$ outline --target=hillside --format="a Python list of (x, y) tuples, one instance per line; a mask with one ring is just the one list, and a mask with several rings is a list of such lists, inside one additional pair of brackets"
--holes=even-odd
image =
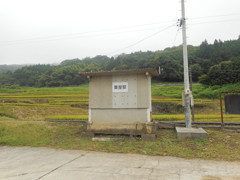
[[(78, 72), (89, 71), (105, 71), (125, 69), (148, 68), (150, 67), (155, 68), (161, 67), (161, 75), (155, 78), (156, 81), (171, 82), (179, 82), (183, 81), (182, 46), (167, 48), (165, 50), (152, 52), (153, 51), (141, 52), (142, 51), (129, 54), (122, 54), (114, 58), (100, 55), (92, 58), (88, 57), (83, 59), (75, 59), (62, 61), (60, 65), (55, 66), (47, 65), (36, 65), (23, 67), (12, 72), (5, 72), (0, 75), (0, 83), (3, 85), (18, 85), (23, 86), (46, 87), (68, 86), (73, 85), (78, 85), (86, 82), (86, 78), (78, 76)], [(188, 46), (189, 67), (191, 67), (194, 82), (200, 80), (201, 83), (211, 85), (219, 85), (231, 83), (235, 83), (240, 81), (240, 37), (236, 40), (232, 40), (223, 42), (220, 40), (215, 40), (213, 44), (210, 44), (206, 41), (202, 42), (200, 46)]]
[(0, 74), (3, 73), (7, 73), (9, 71), (13, 72), (18, 69), (20, 69), (25, 66), (27, 65), (0, 65)]

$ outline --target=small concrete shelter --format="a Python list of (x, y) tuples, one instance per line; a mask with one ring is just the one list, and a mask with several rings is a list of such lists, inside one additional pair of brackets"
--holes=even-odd
[(151, 127), (152, 123), (152, 115), (151, 92), (151, 77), (159, 75), (155, 69), (149, 68), (145, 69), (123, 70), (112, 71), (90, 72), (82, 72), (78, 74), (85, 76), (89, 79), (89, 117), (88, 122), (87, 131), (95, 132), (102, 132), (121, 133), (138, 132), (137, 134), (145, 132), (146, 133), (152, 133)]

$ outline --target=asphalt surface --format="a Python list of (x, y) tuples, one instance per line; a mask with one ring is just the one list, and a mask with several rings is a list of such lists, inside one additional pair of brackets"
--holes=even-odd
[(172, 157), (152, 156), (132, 154), (104, 153), (100, 152), (93, 152), (73, 150), (58, 150), (47, 148), (17, 147), (12, 147), (2, 146), (0, 149), (0, 179), (13, 180), (53, 180), (89, 180), (104, 180), (113, 179), (126, 180), (131, 179), (144, 180), (148, 179), (153, 180), (157, 179), (162, 180), (235, 180), (240, 180), (240, 162), (207, 161), (198, 159), (190, 160)]

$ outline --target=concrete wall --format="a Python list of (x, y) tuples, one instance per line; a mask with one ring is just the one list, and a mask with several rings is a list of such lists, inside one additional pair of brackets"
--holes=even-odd
[[(149, 100), (151, 100), (151, 88), (148, 87), (151, 83), (151, 79), (144, 75), (123, 75), (115, 76), (117, 75), (114, 76), (106, 76), (94, 77), (90, 80), (89, 89), (89, 107), (92, 108), (148, 108), (152, 105), (151, 104)], [(112, 92), (112, 83), (115, 82), (128, 82), (128, 92)]]
[(126, 108), (128, 109), (91, 109), (91, 116), (94, 125), (99, 124), (113, 124), (117, 126), (117, 125), (122, 124), (128, 124), (145, 123), (147, 118), (147, 113), (146, 109), (136, 109), (130, 108), (132, 109)]
[(110, 76), (101, 76), (99, 77), (94, 77), (90, 80), (89, 87), (89, 108), (111, 108), (112, 106), (112, 77)]
[(121, 82), (127, 82), (128, 84), (128, 92), (112, 92), (112, 100), (113, 104), (112, 108), (137, 108), (138, 104), (136, 103), (138, 102), (137, 95), (137, 88), (138, 80), (137, 75), (123, 75), (119, 76), (113, 76), (112, 79), (112, 83)]
[(141, 108), (149, 108), (151, 103), (149, 105), (149, 94), (151, 94), (151, 90), (149, 93), (149, 81), (151, 85), (151, 79), (149, 79), (146, 75), (142, 74), (137, 76), (138, 79), (137, 84), (137, 92), (138, 106), (136, 107)]

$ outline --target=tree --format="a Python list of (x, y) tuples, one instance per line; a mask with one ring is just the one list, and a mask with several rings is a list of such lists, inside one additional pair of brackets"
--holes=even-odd
[[(145, 52), (140, 51), (129, 54), (122, 54), (116, 57), (110, 57), (100, 55), (93, 57), (87, 57), (83, 59), (75, 59), (65, 60), (60, 63), (60, 65), (53, 66), (49, 65), (41, 65), (27, 66), (20, 68), (13, 72), (7, 73), (7, 71), (2, 71), (2, 69), (8, 70), (8, 65), (0, 66), (0, 82), (2, 85), (13, 84), (17, 84), (23, 86), (48, 87), (49, 86), (65, 86), (78, 85), (87, 82), (86, 78), (78, 76), (78, 72), (105, 71), (128, 69), (149, 68), (157, 68), (161, 65), (162, 73), (160, 76), (155, 78), (155, 80), (164, 81), (183, 81), (183, 67), (182, 46), (163, 49), (153, 52), (149, 51)], [(222, 42), (221, 40), (215, 40), (213, 44), (209, 44), (206, 40), (199, 46), (188, 46), (189, 65), (192, 69), (193, 80), (195, 81), (199, 78), (201, 83), (208, 84), (219, 84), (236, 82), (239, 78), (238, 72), (239, 64), (238, 64), (240, 56), (240, 39)], [(227, 71), (233, 71), (230, 73)]]
[(234, 58), (229, 61), (225, 61), (211, 67), (208, 73), (207, 74), (200, 77), (200, 83), (206, 84), (209, 85), (221, 85), (231, 83), (235, 83), (240, 82), (240, 57), (236, 58)]

